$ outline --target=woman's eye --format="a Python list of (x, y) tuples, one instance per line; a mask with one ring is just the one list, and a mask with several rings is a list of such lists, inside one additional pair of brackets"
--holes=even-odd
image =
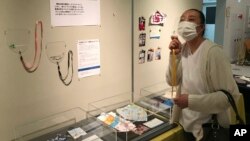
[(187, 20), (189, 21), (195, 21), (195, 19), (194, 18), (190, 18), (190, 19)]
[(185, 21), (185, 18), (180, 18), (180, 22)]

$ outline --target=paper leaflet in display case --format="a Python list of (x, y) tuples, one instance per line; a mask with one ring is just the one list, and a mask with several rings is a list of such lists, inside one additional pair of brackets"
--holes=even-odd
[(15, 134), (15, 141), (98, 141), (109, 140), (111, 141), (116, 140), (114, 136), (107, 136), (112, 133), (113, 133), (113, 129), (106, 126), (102, 126), (102, 123), (96, 120), (93, 116), (87, 115), (86, 111), (80, 108), (74, 108), (69, 110), (58, 113), (41, 119), (27, 124), (16, 126), (14, 130)]
[(88, 108), (89, 115), (96, 117), (97, 121), (102, 122), (103, 125), (113, 129), (113, 134), (108, 136), (115, 136), (117, 141), (141, 141), (150, 140), (168, 131), (177, 126), (176, 124), (169, 124), (169, 118), (159, 115), (155, 112), (142, 105), (136, 103), (141, 103), (140, 100), (142, 100), (146, 103), (145, 98), (140, 99), (136, 102), (132, 102), (131, 99), (132, 93), (124, 93), (117, 95), (97, 101), (89, 103)]

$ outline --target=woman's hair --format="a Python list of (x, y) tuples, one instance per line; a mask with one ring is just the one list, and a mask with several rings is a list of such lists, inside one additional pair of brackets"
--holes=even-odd
[(199, 15), (201, 24), (204, 26), (204, 31), (203, 29), (202, 35), (204, 35), (205, 31), (205, 16), (202, 11), (201, 11), (197, 9), (189, 9), (186, 11), (196, 11)]

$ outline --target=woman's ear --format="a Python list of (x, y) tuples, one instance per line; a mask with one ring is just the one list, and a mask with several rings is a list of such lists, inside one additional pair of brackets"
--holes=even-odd
[(201, 30), (200, 34), (201, 32), (203, 36), (205, 33), (205, 24), (202, 24), (200, 26)]
[(201, 28), (204, 33), (205, 31), (205, 24), (201, 24)]

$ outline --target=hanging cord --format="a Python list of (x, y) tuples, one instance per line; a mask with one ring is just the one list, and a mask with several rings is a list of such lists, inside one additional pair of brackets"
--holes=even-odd
[(176, 86), (176, 56), (175, 51), (173, 48), (172, 55), (172, 63), (171, 61), (172, 65), (172, 70), (171, 71), (172, 75), (170, 76), (172, 76), (171, 81), (172, 85), (172, 89), (171, 98), (174, 98), (174, 89), (177, 89), (175, 88)]
[[(172, 62), (171, 67), (172, 65), (171, 74), (171, 86), (172, 84), (171, 89), (172, 87), (171, 94), (171, 99), (175, 98), (174, 92), (176, 92), (176, 58), (175, 49), (173, 49), (172, 52), (172, 59), (171, 64)], [(170, 118), (172, 118), (172, 108), (170, 108)]]
[[(40, 62), (42, 49), (42, 44), (43, 32), (43, 28), (42, 21), (37, 21), (35, 25), (35, 54), (33, 62), (31, 66), (28, 66), (26, 62), (25, 64), (22, 54), (21, 50), (20, 52), (19, 50), (20, 59), (22, 63), (23, 66), (27, 72), (31, 73), (35, 71), (36, 71), (36, 70), (38, 67)], [(40, 47), (38, 47), (37, 27), (40, 25), (41, 34), (40, 37), (41, 35), (40, 43)], [(39, 56), (38, 54), (39, 48), (40, 50)], [(34, 64), (36, 64), (36, 60), (38, 60), (37, 65)], [(38, 55), (38, 59), (37, 57)]]
[[(171, 74), (172, 74), (171, 77), (171, 83), (172, 87), (171, 96), (172, 100), (174, 97), (174, 88), (176, 93), (177, 89), (176, 91), (176, 75), (177, 71), (176, 64), (176, 50), (174, 49), (172, 49), (172, 60), (171, 64), (172, 62), (171, 67), (172, 65)], [(174, 29), (173, 34), (171, 37), (171, 39), (175, 39), (174, 38), (178, 39), (178, 35), (177, 37), (176, 32)]]
[[(72, 81), (73, 75), (73, 53), (70, 49), (70, 51), (68, 51), (68, 62), (67, 73), (65, 77), (63, 77), (61, 71), (60, 70), (60, 66), (58, 61), (57, 63), (58, 68), (57, 66), (58, 69), (58, 72), (60, 80), (62, 81), (64, 85), (68, 86)], [(71, 61), (71, 66), (72, 70), (71, 68), (72, 74), (69, 82), (67, 84), (66, 79), (68, 78), (69, 74), (70, 67), (70, 63)]]

